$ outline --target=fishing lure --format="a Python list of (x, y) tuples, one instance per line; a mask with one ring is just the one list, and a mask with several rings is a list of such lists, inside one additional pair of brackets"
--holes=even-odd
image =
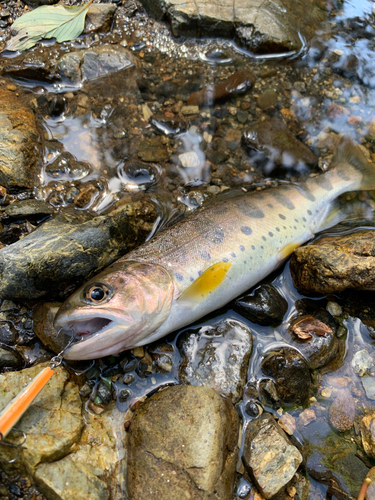
[[(62, 364), (64, 351), (72, 342), (70, 341), (66, 347), (56, 356), (51, 358), (50, 365), (39, 372), (21, 392), (13, 399), (9, 403), (0, 413), (0, 445), (12, 447), (20, 449), (26, 440), (26, 435), (20, 430), (24, 437), (24, 442), (20, 445), (14, 444), (4, 440), (5, 438), (14, 427), (24, 414), (41, 391), (52, 377), (56, 368)], [(15, 460), (14, 458), (11, 462)]]

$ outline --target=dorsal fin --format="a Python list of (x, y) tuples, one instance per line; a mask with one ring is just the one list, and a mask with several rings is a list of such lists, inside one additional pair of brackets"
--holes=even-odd
[(198, 302), (204, 299), (218, 287), (223, 281), (231, 266), (231, 263), (222, 261), (211, 266), (198, 277), (181, 295), (178, 299), (180, 301)]

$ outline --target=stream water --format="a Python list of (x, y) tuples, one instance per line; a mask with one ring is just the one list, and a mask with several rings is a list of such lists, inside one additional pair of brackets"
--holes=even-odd
[[(159, 215), (149, 236), (213, 199), (289, 181), (295, 181), (326, 169), (341, 136), (345, 134), (364, 146), (370, 159), (375, 162), (375, 127), (374, 2), (355, 0), (332, 4), (328, 21), (320, 27), (311, 43), (304, 43), (300, 51), (280, 54), (255, 55), (225, 39), (175, 39), (166, 24), (151, 20), (137, 4), (130, 4), (109, 33), (88, 34), (71, 43), (45, 43), (30, 51), (29, 60), (55, 63), (68, 48), (88, 49), (102, 44), (118, 44), (130, 50), (138, 60), (138, 76), (120, 77), (110, 74), (98, 82), (53, 81), (39, 71), (9, 71), (5, 74), (35, 99), (44, 130), (43, 145), (44, 161), (38, 184), (27, 196), (47, 201), (58, 210), (68, 207), (97, 214), (109, 213), (119, 200), (152, 200)], [(182, 357), (178, 342), (187, 332), (216, 324), (222, 319), (239, 320), (250, 328), (254, 339), (253, 354), (249, 365), (244, 399), (236, 406), (245, 426), (254, 416), (254, 404), (278, 417), (287, 412), (297, 419), (306, 408), (314, 408), (315, 420), (308, 425), (300, 425), (295, 437), (300, 447), (319, 457), (319, 467), (307, 462), (302, 468), (311, 485), (304, 492), (304, 498), (315, 499), (331, 498), (331, 477), (323, 474), (322, 469), (330, 471), (341, 481), (341, 499), (356, 496), (368, 470), (375, 462), (360, 451), (358, 433), (337, 433), (328, 424), (328, 411), (333, 398), (341, 388), (351, 385), (358, 403), (367, 413), (375, 405), (359, 390), (361, 379), (352, 380), (351, 361), (356, 351), (364, 349), (374, 357), (375, 291), (364, 294), (343, 293), (336, 296), (303, 296), (294, 288), (288, 264), (264, 281), (276, 288), (289, 305), (282, 324), (276, 327), (257, 325), (233, 310), (233, 304), (147, 348), (149, 355), (141, 359), (131, 353), (70, 367), (85, 374), (91, 401), (98, 405), (103, 403), (98, 390), (103, 380), (115, 389), (118, 409), (123, 412), (144, 396), (152, 394), (162, 386), (179, 383)], [(291, 334), (290, 326), (299, 312), (323, 314), (332, 302), (339, 304), (341, 312), (332, 321), (340, 344), (335, 359), (313, 371), (310, 396), (302, 401), (281, 403), (272, 397), (272, 391), (267, 385), (272, 378), (262, 371), (263, 362), (272, 350), (287, 346), (304, 354), (304, 348)], [(302, 163), (267, 161), (248, 150), (241, 141), (242, 132), (260, 117), (284, 119), (295, 136), (307, 144), (319, 160), (319, 165), (309, 167)], [(179, 113), (192, 93), (222, 80), (241, 69), (251, 70), (256, 76), (254, 87), (244, 94), (240, 92), (184, 116)], [(373, 228), (374, 192), (341, 196), (341, 202), (351, 219), (324, 234), (345, 234), (360, 227)], [(29, 328), (18, 328), (20, 346), (27, 365), (48, 354)], [(29, 321), (34, 304), (17, 305), (10, 320), (14, 326), (25, 318)], [(237, 498), (250, 498), (248, 478), (239, 467)], [(156, 368), (152, 361), (165, 354), (172, 366), (166, 370)], [(20, 56), (4, 52), (2, 61), (19, 63)], [(261, 97), (266, 93), (272, 104), (260, 108)], [(145, 141), (156, 137), (157, 141), (150, 148)]]

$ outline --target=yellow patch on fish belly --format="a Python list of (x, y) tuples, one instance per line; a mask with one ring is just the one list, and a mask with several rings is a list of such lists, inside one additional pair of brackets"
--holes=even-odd
[(292, 242), (281, 249), (278, 253), (278, 255), (281, 262), (283, 260), (292, 254), (295, 249), (301, 245), (301, 243)]
[(190, 285), (181, 295), (178, 299), (180, 301), (184, 301), (197, 302), (204, 299), (218, 287), (223, 281), (232, 264), (228, 262), (219, 262), (211, 266)]

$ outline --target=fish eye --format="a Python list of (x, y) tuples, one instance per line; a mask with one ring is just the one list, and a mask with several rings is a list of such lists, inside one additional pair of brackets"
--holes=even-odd
[(90, 302), (92, 303), (99, 304), (105, 302), (109, 297), (111, 293), (110, 289), (107, 286), (99, 284), (96, 284), (91, 286), (86, 290), (85, 295), (85, 299)]

